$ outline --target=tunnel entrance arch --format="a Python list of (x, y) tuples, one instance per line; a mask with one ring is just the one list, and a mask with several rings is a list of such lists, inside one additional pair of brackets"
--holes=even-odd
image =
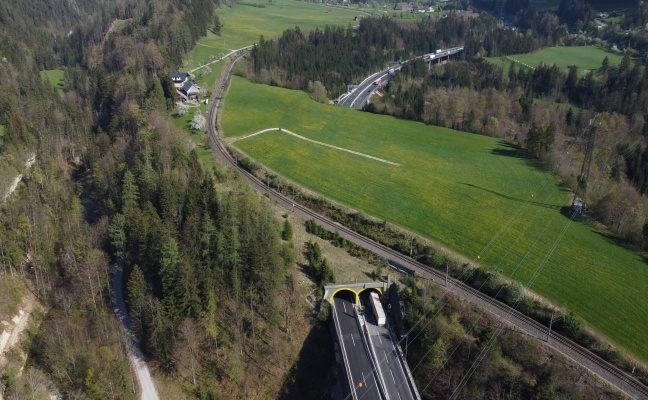
[(359, 294), (354, 290), (350, 288), (339, 288), (333, 292), (328, 300), (331, 304), (333, 302), (333, 298), (336, 297), (349, 296), (349, 300), (354, 304), (358, 304), (359, 300)]
[(351, 301), (355, 304), (359, 304), (360, 297), (360, 293), (368, 289), (375, 289), (382, 295), (387, 287), (387, 283), (378, 281), (374, 281), (374, 282), (328, 285), (324, 287), (324, 299), (330, 303), (333, 303), (333, 297), (338, 293), (343, 293), (343, 291), (349, 291), (353, 296)]

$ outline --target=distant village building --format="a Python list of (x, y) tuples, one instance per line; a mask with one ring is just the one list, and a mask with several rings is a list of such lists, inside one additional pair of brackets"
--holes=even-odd
[(396, 3), (393, 8), (393, 11), (406, 11), (415, 13), (419, 13), (434, 12), (435, 8), (431, 5), (425, 6), (420, 6), (416, 4), (412, 3), (406, 4), (400, 4)]
[(460, 10), (458, 10), (453, 14), (463, 19), (474, 19), (479, 18), (480, 14), (472, 11)]

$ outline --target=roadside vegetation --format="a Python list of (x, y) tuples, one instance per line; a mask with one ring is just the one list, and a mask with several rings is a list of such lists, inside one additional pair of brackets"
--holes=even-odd
[(418, 389), (423, 399), (450, 398), (454, 395), (460, 398), (481, 399), (485, 398), (548, 399), (555, 398), (588, 399), (595, 398), (618, 399), (625, 398), (620, 393), (604, 384), (589, 372), (583, 372), (564, 356), (555, 354), (537, 341), (491, 317), (477, 308), (451, 295), (445, 294), (439, 286), (420, 283), (409, 277), (404, 280), (402, 297), (408, 310), (406, 324), (413, 329), (408, 333), (408, 338), (417, 338), (408, 344), (408, 362), (419, 385)]

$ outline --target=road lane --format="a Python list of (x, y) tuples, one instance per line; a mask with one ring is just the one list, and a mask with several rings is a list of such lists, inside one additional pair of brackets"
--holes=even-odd
[(333, 300), (333, 310), (341, 331), (339, 340), (342, 342), (345, 354), (344, 355), (347, 359), (351, 374), (350, 378), (357, 398), (365, 400), (381, 399), (381, 397), (371, 363), (365, 347), (360, 336), (359, 327), (354, 314), (354, 305), (346, 299), (335, 297)]
[(370, 310), (368, 303), (365, 307), (364, 317), (367, 323), (367, 329), (369, 341), (373, 349), (379, 374), (382, 376), (382, 380), (388, 399), (392, 399), (399, 398), (405, 400), (416, 400), (417, 398), (409, 382), (405, 371), (400, 352), (393, 341), (387, 326), (378, 326), (374, 315)]

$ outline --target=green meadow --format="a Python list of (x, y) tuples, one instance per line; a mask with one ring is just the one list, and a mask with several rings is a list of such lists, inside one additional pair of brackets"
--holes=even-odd
[(529, 286), (531, 290), (572, 311), (613, 342), (647, 362), (648, 352), (644, 331), (648, 323), (648, 267), (643, 256), (619, 246), (604, 233), (578, 221), (572, 221), (560, 210), (570, 204), (571, 197), (548, 172), (518, 149), (501, 140), (403, 120), (320, 104), (313, 101), (303, 92), (253, 84), (239, 77), (234, 77), (222, 111), (221, 124), (228, 141), (269, 127), (281, 127), (315, 140), (402, 164), (395, 166), (308, 142), (281, 132), (270, 132), (233, 142), (234, 146), (278, 173), (304, 187), (357, 210), (408, 229), (474, 259), (479, 255), (481, 263)]
[(319, 4), (302, 2), (293, 0), (274, 0), (272, 4), (265, 1), (246, 1), (264, 6), (263, 8), (234, 3), (230, 6), (223, 6), (215, 11), (223, 25), (220, 36), (210, 33), (199, 41), (186, 65), (189, 70), (210, 61), (210, 57), (217, 57), (221, 54), (226, 54), (233, 50), (256, 43), (262, 34), (266, 40), (280, 35), (284, 30), (298, 26), (304, 30), (322, 29), (327, 25), (355, 25), (359, 22), (353, 21), (354, 17), (364, 15), (358, 10), (324, 6)]
[[(208, 31), (207, 35), (199, 40), (197, 45), (182, 66), (181, 70), (187, 71), (206, 64), (228, 54), (233, 50), (256, 43), (262, 34), (267, 39), (280, 35), (284, 30), (298, 26), (302, 29), (309, 30), (319, 27), (323, 29), (327, 25), (342, 25), (357, 24), (353, 19), (355, 15), (362, 16), (361, 12), (357, 10), (328, 7), (313, 3), (309, 3), (292, 0), (274, 0), (272, 4), (263, 1), (247, 2), (262, 4), (263, 8), (240, 4), (218, 8), (216, 12), (223, 25), (220, 36)], [(203, 74), (201, 70), (194, 71), (194, 82), (212, 93), (215, 85), (228, 60), (222, 60), (208, 66), (211, 72)], [(203, 146), (204, 134), (192, 130), (191, 137), (198, 145), (199, 156), (209, 166), (214, 165), (209, 147)], [(170, 113), (170, 119), (175, 127), (189, 130), (189, 124), (196, 109), (192, 107), (185, 116), (177, 116), (177, 110)], [(63, 71), (43, 71), (49, 78), (52, 83), (62, 85)], [(199, 108), (206, 116), (206, 105), (200, 104)], [(56, 72), (60, 72), (60, 81), (58, 77)]]
[(263, 9), (240, 4), (236, 4), (232, 7), (222, 7), (215, 12), (225, 24), (221, 32), (222, 42), (223, 47), (234, 49), (249, 45), (258, 42), (261, 35), (267, 39), (281, 34), (284, 30), (298, 26), (303, 30), (311, 30), (317, 27), (321, 29), (328, 25), (357, 25), (353, 17), (362, 15), (358, 10), (327, 7), (323, 5), (292, 0), (275, 0), (271, 5), (266, 1), (249, 1), (249, 3), (257, 3), (265, 6)]
[(588, 46), (560, 46), (556, 47), (548, 47), (533, 53), (512, 55), (503, 57), (490, 57), (485, 59), (494, 64), (501, 65), (507, 69), (512, 61), (525, 64), (535, 68), (542, 62), (548, 65), (555, 64), (558, 68), (566, 69), (571, 65), (576, 65), (580, 69), (584, 69), (593, 70), (601, 67), (603, 59), (607, 56), (611, 65), (616, 65), (621, 62), (622, 56), (607, 51), (598, 47)]
[(47, 79), (52, 85), (56, 90), (62, 93), (64, 88), (64, 71), (59, 69), (54, 70), (46, 70), (40, 71), (41, 77), (43, 80)]

